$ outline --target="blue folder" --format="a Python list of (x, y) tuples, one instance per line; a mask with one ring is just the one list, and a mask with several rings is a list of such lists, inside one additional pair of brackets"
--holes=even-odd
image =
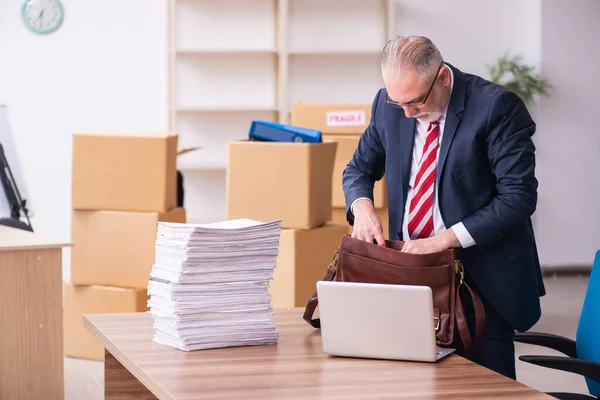
[(317, 143), (322, 141), (322, 135), (321, 131), (273, 122), (272, 121), (254, 120), (251, 125), (249, 133), (249, 138), (251, 139), (265, 141), (288, 142), (296, 142)]

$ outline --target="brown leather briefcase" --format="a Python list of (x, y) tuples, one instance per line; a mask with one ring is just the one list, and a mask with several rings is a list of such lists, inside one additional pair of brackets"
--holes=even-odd
[[(347, 235), (342, 238), (341, 245), (335, 253), (323, 280), (329, 281), (333, 280), (351, 282), (416, 285), (428, 286), (432, 289), (434, 309), (434, 322), (437, 344), (441, 346), (452, 345), (457, 328), (465, 350), (469, 351), (472, 347), (473, 341), (467, 323), (461, 298), (461, 293), (465, 293), (472, 298), (475, 314), (475, 343), (479, 342), (483, 335), (485, 319), (484, 308), (480, 298), (464, 281), (464, 268), (459, 258), (457, 249), (451, 249), (436, 253), (419, 255), (400, 252), (404, 241), (386, 241), (385, 247), (352, 238)], [(320, 320), (312, 318), (318, 303), (316, 291), (305, 308), (304, 320), (316, 328), (320, 328)]]

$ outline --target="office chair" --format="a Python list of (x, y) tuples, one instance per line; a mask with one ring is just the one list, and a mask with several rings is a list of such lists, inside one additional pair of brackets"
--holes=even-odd
[(518, 358), (522, 361), (549, 368), (561, 370), (578, 374), (584, 376), (590, 394), (594, 396), (571, 393), (547, 393), (559, 399), (568, 400), (596, 399), (600, 398), (600, 251), (597, 251), (595, 256), (577, 329), (576, 341), (556, 335), (541, 333), (517, 333), (515, 337), (516, 342), (538, 345), (554, 349), (569, 357), (555, 356), (539, 356), (525, 355)]

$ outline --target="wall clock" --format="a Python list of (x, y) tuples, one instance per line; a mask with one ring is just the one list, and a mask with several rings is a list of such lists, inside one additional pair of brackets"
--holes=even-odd
[(21, 8), (21, 12), (24, 23), (27, 28), (33, 32), (39, 34), (49, 34), (57, 30), (60, 26), (63, 20), (64, 15), (64, 11), (60, 0), (25, 0)]

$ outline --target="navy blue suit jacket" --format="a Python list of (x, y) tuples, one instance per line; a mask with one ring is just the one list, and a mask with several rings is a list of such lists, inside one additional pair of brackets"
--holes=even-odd
[[(474, 75), (464, 73), (447, 63), (453, 71), (454, 85), (448, 108), (437, 168), (439, 207), (446, 229), (461, 221), (477, 244), (460, 252), (468, 277), (479, 291), (516, 330), (525, 331), (537, 322), (541, 314), (539, 297), (545, 294), (531, 220), (537, 201), (534, 148), (531, 138), (535, 131), (535, 125), (521, 99), (511, 91)], [(348, 222), (353, 225), (354, 217), (350, 210), (351, 202), (360, 197), (373, 198), (373, 183), (385, 176), (388, 194), (390, 239), (402, 238), (402, 226), (410, 173), (416, 119), (406, 117), (402, 109), (386, 102), (385, 89), (380, 89), (373, 102), (371, 120), (343, 174), (343, 185), (346, 201)]]

